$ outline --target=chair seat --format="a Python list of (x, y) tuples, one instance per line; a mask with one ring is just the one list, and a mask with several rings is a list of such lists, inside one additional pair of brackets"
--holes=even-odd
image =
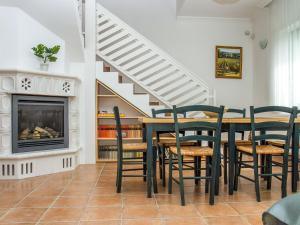
[[(213, 149), (209, 147), (195, 146), (181, 146), (181, 154), (184, 156), (212, 156), (213, 154)], [(170, 146), (170, 150), (173, 154), (177, 154), (177, 147), (173, 146), (171, 148)]]
[(147, 148), (147, 143), (125, 143), (127, 144), (123, 144), (123, 151), (141, 151), (146, 152)]
[[(175, 146), (176, 144), (176, 138), (174, 137), (161, 137), (158, 143), (160, 145)], [(182, 141), (181, 146), (190, 146), (195, 145), (195, 142), (183, 142)]]
[[(237, 145), (251, 145), (252, 143), (252, 141), (248, 140), (236, 140), (235, 143)], [(223, 140), (222, 142), (221, 140), (221, 144), (228, 144), (228, 140)]]
[[(259, 154), (264, 154), (266, 155), (271, 154), (282, 154), (284, 153), (284, 149), (271, 145), (257, 145), (256, 148), (256, 153)], [(252, 146), (246, 145), (240, 145), (242, 146), (237, 146), (237, 150), (247, 153), (252, 154), (253, 151)]]
[[(161, 137), (159, 140), (158, 144), (161, 145), (175, 146), (176, 144), (176, 138), (174, 137)], [(183, 142), (179, 144), (181, 144), (181, 146), (188, 146), (195, 145), (195, 142)]]

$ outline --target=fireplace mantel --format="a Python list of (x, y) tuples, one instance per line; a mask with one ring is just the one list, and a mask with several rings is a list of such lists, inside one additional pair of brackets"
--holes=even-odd
[(80, 83), (80, 80), (78, 76), (71, 75), (67, 74), (55, 73), (39, 71), (34, 71), (14, 69), (0, 69), (0, 93), (28, 94), (42, 95), (61, 96), (76, 96), (76, 91), (75, 87), (76, 83)]
[[(39, 71), (35, 71), (16, 69), (0, 69), (0, 179), (17, 179), (41, 175), (70, 170), (75, 168), (77, 164), (79, 151), (81, 149), (79, 139), (79, 99), (78, 95), (81, 81), (79, 77), (74, 75)], [(47, 151), (12, 154), (12, 134), (11, 123), (12, 113), (11, 104), (12, 94), (17, 94), (49, 96), (64, 96), (69, 98), (69, 148), (65, 149), (58, 149), (51, 153)]]

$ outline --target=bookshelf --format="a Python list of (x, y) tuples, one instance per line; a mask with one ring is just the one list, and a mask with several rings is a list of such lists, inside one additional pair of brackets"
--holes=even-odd
[[(116, 141), (117, 141), (115, 129), (115, 122), (113, 112), (113, 107), (118, 106), (119, 108), (122, 126), (123, 142), (127, 143), (134, 142), (142, 142), (142, 129), (141, 124), (138, 123), (138, 118), (142, 116), (147, 116), (146, 114), (131, 104), (100, 81), (96, 79), (96, 148), (96, 156), (97, 162), (115, 162), (117, 156)], [(123, 153), (126, 154), (140, 154), (138, 153)], [(129, 155), (126, 157), (132, 157)]]

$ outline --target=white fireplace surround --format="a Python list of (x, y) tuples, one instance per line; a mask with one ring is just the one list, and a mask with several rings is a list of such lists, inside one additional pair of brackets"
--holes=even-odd
[[(11, 69), (0, 69), (0, 179), (19, 179), (60, 172), (72, 170), (78, 165), (80, 148), (79, 129), (79, 99), (78, 95), (79, 91), (80, 79), (76, 76), (36, 71), (30, 71)], [(64, 96), (69, 98), (69, 148), (45, 151), (22, 153), (12, 154), (11, 103), (11, 98), (12, 94), (22, 94), (48, 96)]]

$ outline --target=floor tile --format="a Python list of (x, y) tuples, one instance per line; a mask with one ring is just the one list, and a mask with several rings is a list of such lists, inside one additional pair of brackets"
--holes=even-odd
[(199, 215), (194, 205), (188, 205), (184, 206), (176, 205), (161, 205), (163, 206), (159, 206), (159, 210), (163, 218), (167, 218), (182, 217), (198, 217)]
[(238, 203), (228, 203), (231, 207), (235, 209), (240, 215), (245, 215), (258, 214), (262, 214), (265, 210), (265, 209), (260, 203), (254, 202), (242, 202)]
[(196, 205), (196, 207), (198, 211), (200, 214), (201, 215), (205, 217), (226, 216), (237, 216), (238, 214), (238, 212), (227, 204), (225, 203), (220, 203), (212, 206), (213, 205), (206, 204)]
[(119, 195), (105, 195), (101, 196), (95, 196), (91, 197), (89, 201), (88, 202), (88, 207), (94, 207), (111, 206), (121, 206), (122, 202), (121, 196)]
[(123, 220), (122, 225), (162, 225), (165, 223), (160, 219), (134, 219), (130, 220)]
[(246, 220), (239, 216), (221, 216), (219, 217), (208, 217), (204, 219), (205, 221), (208, 225), (249, 225), (249, 224)]
[(9, 223), (13, 223), (22, 222), (33, 223), (38, 221), (42, 215), (46, 210), (45, 208), (15, 208), (8, 212), (0, 221), (1, 224), (2, 222)]
[(104, 220), (100, 221), (82, 221), (81, 220), (80, 225), (121, 225), (121, 220)]
[(205, 222), (203, 218), (199, 217), (195, 218), (173, 218), (165, 220), (165, 224), (168, 225), (187, 225), (185, 224), (192, 225), (205, 225)]
[(147, 198), (143, 195), (131, 195), (133, 196), (128, 195), (123, 197), (123, 202), (125, 206), (140, 205), (155, 205), (156, 203), (155, 199), (153, 198)]
[(148, 218), (160, 218), (160, 214), (158, 208), (155, 206), (142, 206), (144, 207), (136, 206), (125, 206), (124, 210), (123, 208), (123, 213), (122, 218), (125, 219), (131, 219)]
[(20, 202), (17, 207), (30, 208), (48, 208), (55, 199), (55, 197), (54, 196), (50, 197), (39, 197), (41, 196), (35, 197), (31, 197), (29, 196)]
[(54, 207), (84, 207), (86, 206), (88, 201), (88, 197), (86, 196), (76, 196), (70, 197), (71, 196), (67, 197), (59, 197), (55, 202), (53, 206)]
[(93, 221), (102, 220), (117, 220), (121, 219), (121, 216), (122, 212), (121, 207), (88, 207), (90, 208), (86, 208), (85, 212), (83, 213), (82, 220), (89, 220)]
[(263, 225), (262, 219), (262, 215), (249, 215), (244, 217), (249, 224), (254, 225)]
[(70, 222), (79, 221), (81, 214), (83, 210), (79, 208), (50, 208), (41, 219), (42, 222)]

